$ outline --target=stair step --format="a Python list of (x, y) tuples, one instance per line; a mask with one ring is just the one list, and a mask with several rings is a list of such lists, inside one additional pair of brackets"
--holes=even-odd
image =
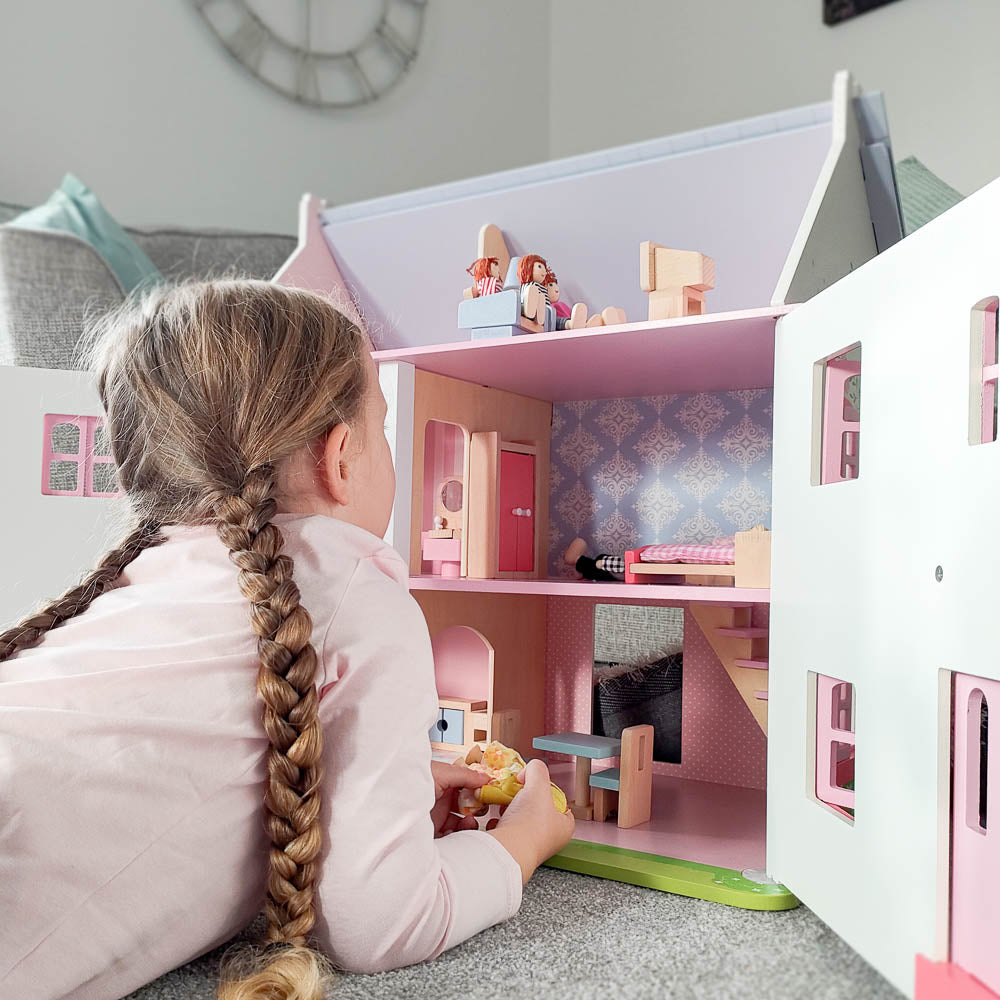
[(741, 638), (763, 638), (768, 636), (770, 630), (766, 627), (738, 626), (718, 626), (715, 631), (727, 636)]
[(757, 700), (766, 701), (768, 700), (768, 692), (765, 690), (759, 690), (754, 692), (754, 695)]
[(733, 661), (736, 666), (754, 669), (767, 670), (770, 662), (766, 659), (738, 658)]

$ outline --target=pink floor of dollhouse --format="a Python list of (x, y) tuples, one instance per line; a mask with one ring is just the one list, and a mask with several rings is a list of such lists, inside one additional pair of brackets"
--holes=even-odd
[[(575, 839), (742, 871), (748, 869), (764, 869), (766, 793), (761, 790), (658, 774), (653, 777), (652, 814), (649, 822), (628, 830), (620, 829), (612, 819), (602, 823), (578, 820), (574, 832)], [(566, 790), (573, 788), (573, 764), (555, 763), (550, 766), (551, 779)]]

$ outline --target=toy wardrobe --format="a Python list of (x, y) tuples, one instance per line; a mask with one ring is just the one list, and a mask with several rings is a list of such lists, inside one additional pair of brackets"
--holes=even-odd
[[(440, 710), (427, 738), (446, 760), (472, 743), (495, 739), (544, 755), (577, 810), (576, 838), (550, 865), (754, 909), (788, 909), (801, 900), (909, 997), (999, 996), (1000, 876), (1000, 669), (993, 632), (1000, 454), (996, 431), (1000, 186), (993, 183), (903, 240), (884, 109), (843, 73), (834, 80), (833, 102), (454, 184), (328, 209), (311, 197), (301, 207), (299, 249), (275, 279), (325, 292), (373, 332), (398, 487), (388, 540), (404, 558), (433, 641)], [(0, 391), (9, 463), (8, 503), (31, 518), (32, 533), (4, 522), (17, 587), (2, 596), (3, 618), (11, 619), (73, 580), (111, 536), (115, 500), (85, 495), (94, 478), (86, 444), (49, 440), (99, 412), (87, 380), (77, 373), (2, 369)], [(486, 257), (476, 238), (487, 223), (499, 231), (510, 259), (543, 254), (565, 300), (623, 309), (628, 322), (549, 331), (540, 305), (530, 334), (504, 288), (504, 328), (475, 337), (455, 321), (470, 259)], [(623, 558), (628, 579), (582, 580), (563, 554), (575, 545)], [(734, 553), (729, 563), (652, 564), (641, 554), (667, 545), (721, 547), (723, 537)], [(651, 276), (649, 243), (703, 254), (694, 278)], [(75, 464), (74, 490), (40, 489), (62, 465)], [(691, 302), (677, 318), (648, 318), (652, 293), (660, 309)]]

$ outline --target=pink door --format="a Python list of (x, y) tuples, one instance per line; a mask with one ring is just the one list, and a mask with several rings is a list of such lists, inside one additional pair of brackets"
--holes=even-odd
[(500, 454), (499, 519), (499, 537), (498, 568), (500, 572), (531, 572), (534, 568), (534, 478), (535, 456), (502, 450)]
[(980, 980), (993, 991), (1000, 992), (1000, 950), (997, 946), (996, 929), (1000, 922), (1000, 774), (1000, 682), (957, 673), (954, 677), (954, 746), (952, 833), (951, 941), (951, 961)]

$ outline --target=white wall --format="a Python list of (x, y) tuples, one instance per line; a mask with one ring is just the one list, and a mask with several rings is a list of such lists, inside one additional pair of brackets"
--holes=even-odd
[[(0, 13), (0, 200), (33, 204), (44, 199), (69, 169), (78, 174), (123, 222), (235, 226), (294, 233), (300, 193), (311, 189), (334, 204), (547, 159), (546, 96), (536, 119), (505, 98), (498, 81), (531, 78), (535, 67), (544, 67), (548, 51), (547, 0), (528, 30), (507, 4), (470, 4), (455, 0), (430, 0), (419, 57), (395, 90), (372, 106), (337, 112), (305, 108), (268, 89), (232, 59), (188, 0), (50, 0), (3, 4)], [(523, 3), (525, 14), (539, 6)]]
[(1000, 132), (991, 125), (1000, 88), (1000, 64), (988, 47), (1000, 32), (1000, 4), (990, 0), (901, 0), (832, 28), (821, 23), (821, 0), (699, 0), (695, 3), (636, 0), (552, 0), (550, 86), (551, 156), (561, 156), (829, 99), (833, 71), (848, 67), (865, 88), (885, 91), (896, 158), (913, 154), (955, 188), (967, 194), (1000, 174)]

